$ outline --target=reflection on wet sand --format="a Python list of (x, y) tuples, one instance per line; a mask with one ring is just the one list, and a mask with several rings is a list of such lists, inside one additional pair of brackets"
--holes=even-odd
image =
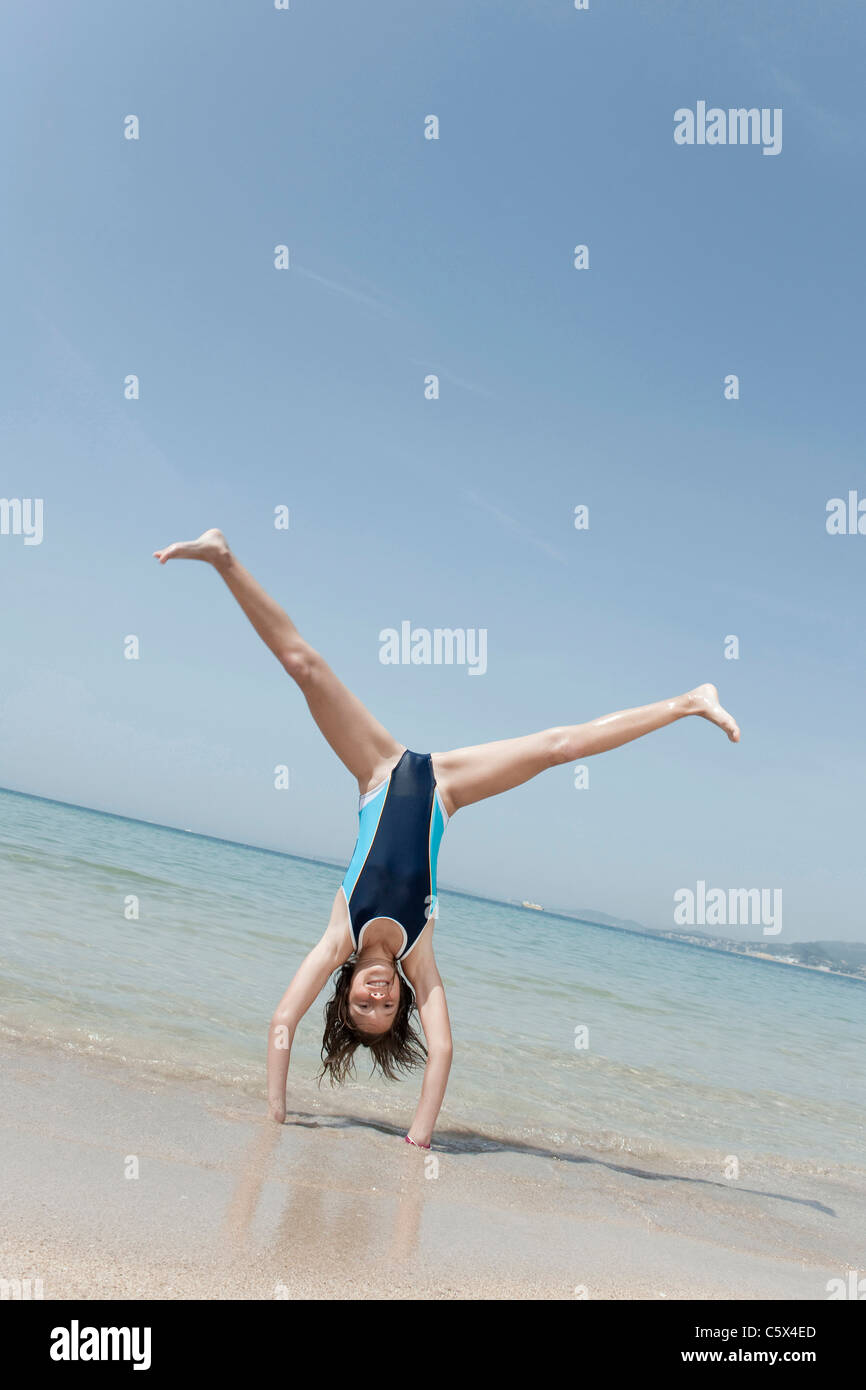
[[(264, 1118), (253, 1123), (253, 1130), (235, 1187), (227, 1207), (221, 1233), (227, 1255), (238, 1260), (254, 1258), (273, 1268), (281, 1267), (294, 1274), (322, 1270), (323, 1259), (338, 1267), (360, 1263), (400, 1265), (418, 1255), (422, 1214), (429, 1186), (430, 1159), (399, 1143), (397, 1135), (384, 1139), (377, 1135), (360, 1144), (357, 1134), (331, 1125), (288, 1124), (282, 1127)], [(251, 1230), (258, 1216), (263, 1231), (254, 1243)], [(275, 1196), (277, 1215), (269, 1221), (268, 1211)]]

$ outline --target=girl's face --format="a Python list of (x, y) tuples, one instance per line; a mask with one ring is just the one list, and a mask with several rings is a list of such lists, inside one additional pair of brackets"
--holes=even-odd
[(393, 958), (373, 948), (370, 952), (363, 951), (356, 966), (349, 991), (348, 1008), (351, 1021), (363, 1033), (383, 1034), (392, 1026), (400, 1003), (400, 980)]

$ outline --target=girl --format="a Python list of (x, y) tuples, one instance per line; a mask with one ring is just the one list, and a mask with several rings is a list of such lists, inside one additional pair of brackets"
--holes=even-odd
[[(339, 680), (321, 656), (301, 636), (288, 616), (233, 556), (220, 530), (207, 530), (197, 541), (175, 544), (154, 553), (161, 564), (173, 558), (201, 559), (215, 567), (262, 639), (298, 685), (322, 734), (359, 784), (360, 830), (353, 858), (334, 901), (327, 930), (299, 968), (272, 1017), (268, 1053), (269, 1110), (280, 1124), (286, 1117), (286, 1087), (291, 1045), (298, 1024), (335, 971), (335, 993), (326, 1006), (321, 1076), (340, 1083), (352, 1069), (355, 1051), (362, 1046), (371, 1051), (373, 1062), (390, 1080), (423, 1062), (424, 1073), (419, 1104), (405, 1142), (428, 1149), (445, 1093), (452, 1057), (452, 1039), (444, 991), (432, 949), (436, 909), (436, 863), (441, 838), (449, 818), (460, 808), (520, 785), (546, 769), (612, 749), (689, 715), (700, 715), (723, 729), (733, 743), (741, 736), (735, 721), (720, 705), (716, 688), (708, 683), (671, 699), (611, 714), (586, 724), (554, 727), (526, 736), (434, 754), (418, 754), (398, 742)], [(427, 1046), (412, 1025), (416, 1007)]]

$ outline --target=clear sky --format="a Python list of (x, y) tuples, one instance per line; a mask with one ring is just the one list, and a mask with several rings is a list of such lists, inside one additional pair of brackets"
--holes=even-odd
[[(2, 496), (44, 499), (43, 543), (0, 534), (4, 658), (0, 672), (0, 785), (305, 855), (348, 861), (356, 829), (356, 788), (314, 729), (303, 700), (205, 566), (157, 566), (152, 550), (214, 525), (396, 737), (424, 752), (586, 719), (713, 680), (744, 731), (740, 747), (693, 719), (591, 762), (588, 790), (565, 767), (456, 817), (442, 844), (443, 885), (673, 925), (673, 893), (685, 886), (782, 889), (785, 938), (864, 938), (863, 535), (828, 536), (826, 502), (866, 488), (863, 447), (863, 7), (852, 0), (592, 3), (581, 13), (568, 0), (296, 1), (283, 13), (266, 0), (30, 3), (7, 8), (0, 25), (3, 184)], [(783, 109), (783, 150), (674, 143), (674, 111), (698, 105)], [(382, 665), (379, 632), (407, 620), (417, 627), (487, 629), (487, 668)], [(274, 790), (275, 765), (290, 767), (290, 790)], [(440, 376), (440, 399), (424, 399), (427, 374)], [(575, 245), (589, 246), (589, 269), (573, 268)], [(290, 270), (274, 269), (277, 245), (290, 247)], [(135, 373), (141, 399), (124, 399), (124, 378)], [(728, 373), (739, 376), (740, 399), (724, 399)], [(139, 117), (140, 139), (123, 138), (126, 116)], [(291, 509), (287, 532), (272, 525), (279, 504)], [(124, 659), (126, 636), (139, 638), (140, 659)], [(428, 115), (439, 117), (439, 140), (423, 138)], [(589, 506), (589, 530), (572, 524), (579, 504)], [(725, 659), (727, 636), (739, 638), (739, 659)]]

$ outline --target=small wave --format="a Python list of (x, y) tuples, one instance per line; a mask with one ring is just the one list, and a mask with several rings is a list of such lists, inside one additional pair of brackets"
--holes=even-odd
[[(705, 1179), (722, 1181), (719, 1153), (708, 1148), (624, 1133), (608, 1128), (586, 1128), (583, 1132), (526, 1123), (469, 1123), (471, 1108), (455, 1100), (449, 1106), (449, 1116), (437, 1130), (436, 1149), (464, 1156), (498, 1152), (568, 1162), (600, 1162), (617, 1166), (625, 1162), (645, 1163), (672, 1170), (670, 1177), (687, 1171)], [(225, 1097), (221, 1104), (231, 1107), (231, 1096), (266, 1103), (266, 1082), (261, 1062), (231, 1063), (225, 1058), (202, 1063), (140, 1051), (121, 1040), (83, 1029), (67, 1034), (0, 1021), (0, 1037), (11, 1045), (20, 1044), (49, 1055), (53, 1052), (123, 1069), (133, 1078), (145, 1082), (159, 1080), (180, 1085), (207, 1084)], [(289, 1116), (306, 1114), (306, 1107), (315, 1107), (321, 1121), (347, 1122), (392, 1127), (405, 1123), (406, 1096), (359, 1080), (340, 1091), (319, 1084), (307, 1070), (310, 1059), (305, 1057), (291, 1077)], [(757, 1182), (765, 1170), (795, 1177), (824, 1176), (866, 1178), (866, 1170), (835, 1162), (831, 1168), (817, 1160), (799, 1160), (772, 1153), (750, 1155), (750, 1167)]]

